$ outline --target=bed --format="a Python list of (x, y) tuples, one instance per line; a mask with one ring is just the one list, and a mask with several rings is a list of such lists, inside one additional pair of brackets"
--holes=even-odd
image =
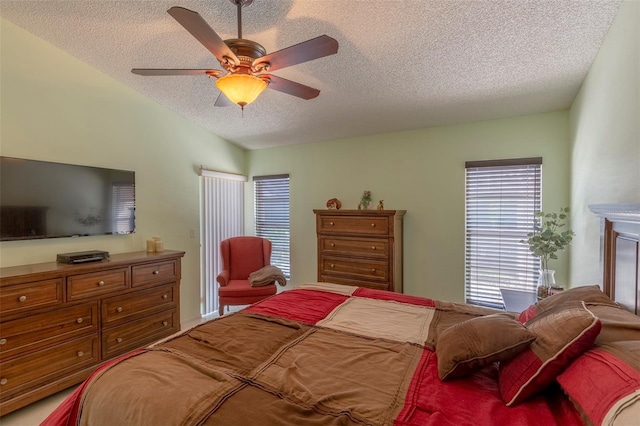
[[(310, 283), (283, 292), (230, 315), (217, 318), (150, 347), (135, 351), (101, 367), (46, 419), (43, 425), (407, 425), (531, 425), (634, 424), (640, 417), (640, 319), (596, 285), (570, 289), (533, 304), (518, 315), (483, 308), (370, 289), (327, 283)], [(638, 222), (635, 228), (624, 227), (624, 237), (636, 241), (636, 278), (617, 281), (638, 285)], [(617, 294), (629, 294), (618, 284)], [(608, 262), (616, 262), (615, 252)]]

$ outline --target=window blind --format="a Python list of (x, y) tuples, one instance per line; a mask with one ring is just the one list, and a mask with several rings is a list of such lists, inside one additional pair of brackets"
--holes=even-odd
[(202, 191), (202, 249), (201, 254), (202, 258), (201, 309), (201, 315), (207, 315), (218, 310), (218, 285), (216, 278), (223, 268), (220, 252), (220, 242), (226, 239), (244, 234), (244, 186), (247, 178), (244, 176), (201, 170), (200, 174), (203, 178)]
[(269, 176), (254, 176), (255, 231), (257, 236), (269, 239), (272, 243), (272, 250), (271, 263), (281, 269), (286, 277), (290, 278), (290, 194), (289, 175), (273, 175)]
[(466, 249), (465, 253), (466, 273), (466, 299), (468, 303), (499, 308), (503, 306), (500, 288), (529, 291), (535, 291), (540, 267), (539, 259), (531, 255), (528, 245), (520, 242), (527, 239), (527, 233), (531, 232), (534, 226), (535, 212), (541, 210), (541, 188), (542, 158), (527, 158), (521, 159), (466, 162)]
[(113, 207), (112, 208), (112, 219), (115, 225), (114, 229), (116, 233), (122, 233), (134, 229), (133, 224), (135, 217), (135, 189), (134, 185), (127, 183), (115, 183), (112, 188)]

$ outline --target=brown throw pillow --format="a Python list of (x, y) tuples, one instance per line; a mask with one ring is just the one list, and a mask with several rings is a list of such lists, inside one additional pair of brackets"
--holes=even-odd
[(589, 304), (599, 304), (610, 306), (617, 306), (617, 304), (613, 301), (604, 293), (600, 289), (597, 285), (574, 287), (560, 292), (541, 300), (524, 311), (519, 315), (518, 320), (523, 323), (546, 311), (565, 304), (570, 303), (583, 301)]
[(592, 346), (601, 329), (601, 321), (586, 307), (585, 302), (574, 302), (552, 308), (542, 313), (525, 323), (526, 328), (536, 334), (537, 339), (526, 349), (513, 358), (500, 364), (499, 377), (499, 386), (502, 397), (507, 406), (513, 406), (523, 401), (547, 387), (573, 360)]
[(445, 329), (438, 338), (436, 345), (439, 378), (444, 381), (465, 376), (483, 368), (493, 363), (511, 358), (529, 346), (536, 336), (509, 314), (498, 313), (470, 319)]

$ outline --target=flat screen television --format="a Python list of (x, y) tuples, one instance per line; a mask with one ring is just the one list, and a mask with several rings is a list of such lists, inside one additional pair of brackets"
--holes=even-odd
[(0, 160), (0, 241), (22, 240), (111, 234), (132, 234), (135, 230), (135, 172), (128, 171), (6, 157), (2, 156)]

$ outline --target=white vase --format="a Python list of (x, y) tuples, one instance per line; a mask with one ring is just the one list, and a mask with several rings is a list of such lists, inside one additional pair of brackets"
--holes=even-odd
[(539, 275), (537, 287), (537, 293), (538, 299), (542, 299), (548, 297), (550, 293), (551, 288), (556, 285), (555, 278), (555, 270), (548, 269), (544, 270), (542, 268), (539, 272)]

